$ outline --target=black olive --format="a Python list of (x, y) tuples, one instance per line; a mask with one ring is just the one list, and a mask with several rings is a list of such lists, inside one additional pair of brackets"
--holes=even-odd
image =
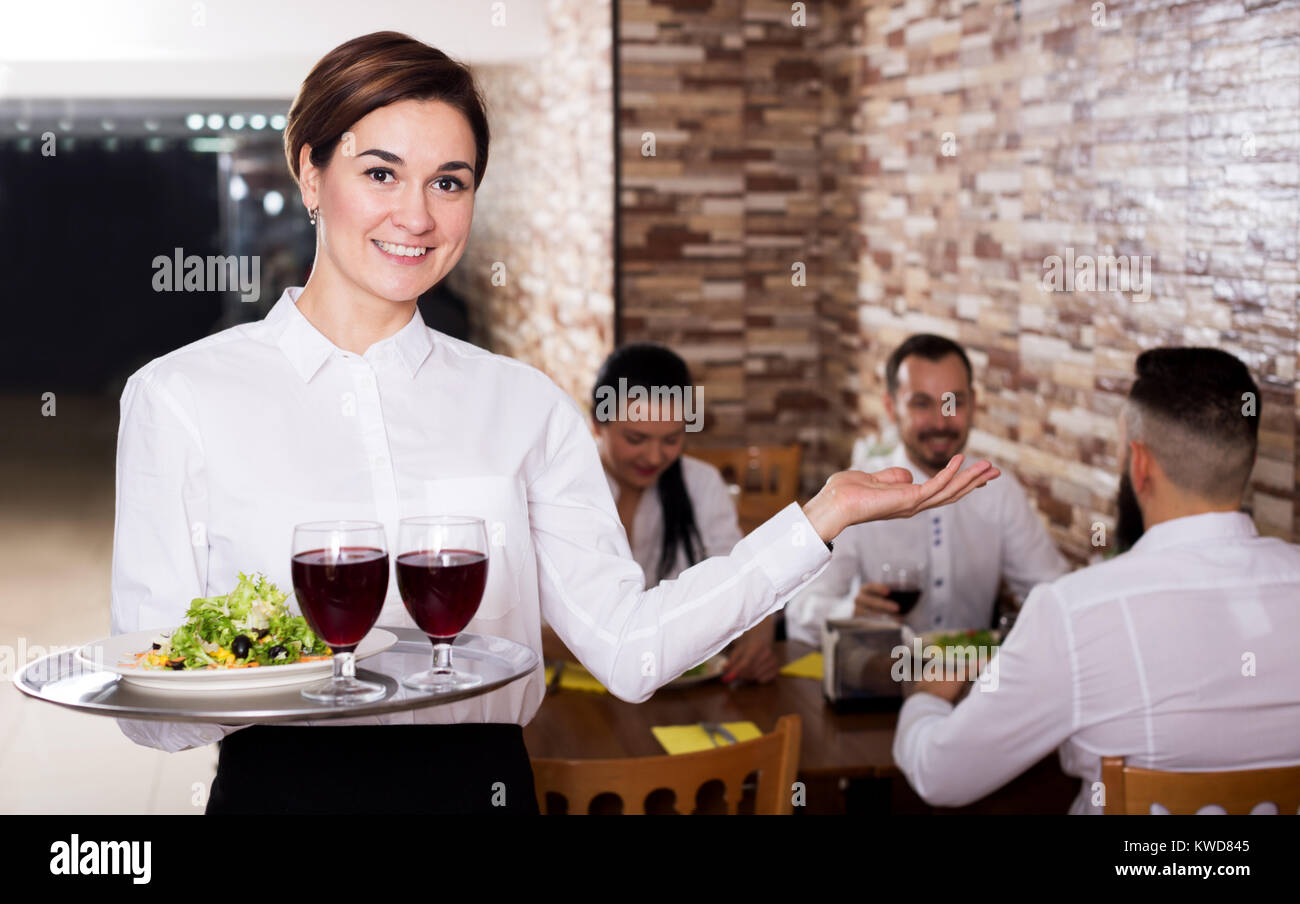
[(269, 628), (262, 628), (257, 633), (257, 640), (260, 641), (264, 639), (269, 633)]
[(237, 659), (243, 659), (247, 657), (250, 651), (253, 642), (245, 635), (242, 634), (235, 637), (231, 644), (231, 651)]
[(184, 668), (184, 660), (176, 660), (176, 661), (169, 663), (167, 667), (173, 670), (180, 670)]
[(157, 643), (153, 643), (152, 648), (153, 650), (157, 650), (161, 649), (161, 645)]
[(282, 656), (286, 655), (287, 651), (283, 645), (274, 645), (268, 652), (268, 656), (272, 661)]

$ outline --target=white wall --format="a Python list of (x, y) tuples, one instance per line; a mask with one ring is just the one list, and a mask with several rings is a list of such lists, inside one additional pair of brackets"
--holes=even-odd
[(311, 66), (333, 47), (360, 34), (388, 29), (404, 32), (468, 63), (523, 62), (544, 55), (549, 48), (542, 0), (231, 0), (0, 0), (0, 98), (124, 97), (187, 98), (291, 98)]

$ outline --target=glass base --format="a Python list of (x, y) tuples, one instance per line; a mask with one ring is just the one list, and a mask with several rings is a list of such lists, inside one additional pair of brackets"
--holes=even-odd
[(454, 670), (429, 669), (421, 672), (406, 676), (402, 680), (403, 685), (413, 690), (429, 693), (463, 690), (479, 686), (483, 683), (480, 676)]
[(303, 689), (301, 693), (304, 698), (329, 705), (343, 706), (373, 702), (383, 699), (387, 692), (383, 686), (369, 682), (361, 681), (355, 678), (334, 678), (311, 685)]

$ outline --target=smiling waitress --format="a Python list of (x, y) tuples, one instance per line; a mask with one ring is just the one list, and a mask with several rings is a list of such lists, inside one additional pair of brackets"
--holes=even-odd
[[(958, 474), (959, 459), (922, 486), (902, 470), (836, 473), (805, 507), (793, 503), (723, 555), (707, 559), (649, 591), (629, 548), (591, 434), (577, 405), (542, 372), (432, 331), (421, 320), (415, 300), (449, 273), (464, 251), (488, 155), (489, 125), (471, 72), (439, 51), (399, 33), (381, 32), (351, 40), (328, 53), (310, 72), (291, 107), (284, 136), (287, 159), (317, 233), (316, 262), (305, 287), (289, 287), (263, 320), (221, 331), (149, 362), (129, 379), (121, 400), (112, 591), (112, 632), (175, 628), (193, 598), (230, 591), (238, 573), (259, 571), (289, 590), (292, 527), (307, 520), (352, 519), (379, 521), (394, 544), (400, 518), (435, 513), (473, 514), (496, 524), (484, 602), (467, 630), (511, 639), (539, 651), (542, 614), (581, 662), (618, 697), (638, 702), (776, 611), (828, 564), (828, 542), (850, 523), (900, 517), (955, 500), (998, 474), (984, 461)], [(174, 751), (223, 740), (207, 812), (320, 813), (538, 812), (521, 728), (535, 715), (545, 691), (540, 666), (531, 676), (471, 700), (389, 715), (294, 725), (227, 726), (121, 720), (124, 732), (139, 744)], [(392, 581), (379, 624), (414, 627)]]

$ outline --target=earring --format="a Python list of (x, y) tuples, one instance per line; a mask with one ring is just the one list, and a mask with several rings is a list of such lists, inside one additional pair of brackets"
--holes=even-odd
[(317, 207), (310, 210), (309, 215), (309, 220), (312, 225), (316, 225), (317, 223), (319, 207)]

